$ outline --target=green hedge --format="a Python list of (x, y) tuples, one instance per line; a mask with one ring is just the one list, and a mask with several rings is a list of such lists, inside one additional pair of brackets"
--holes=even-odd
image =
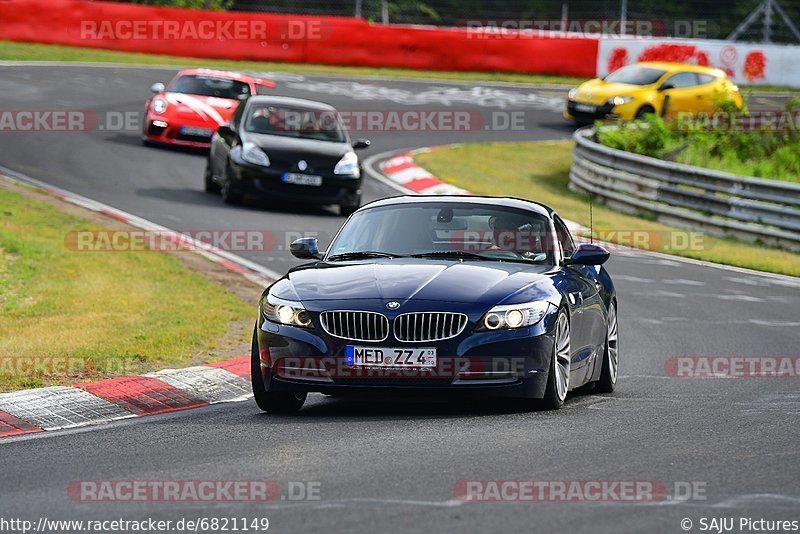
[[(794, 120), (782, 122), (785, 127), (773, 130), (759, 128), (749, 131), (733, 128), (721, 128), (714, 121), (714, 115), (679, 116), (677, 120), (668, 122), (655, 115), (646, 116), (642, 121), (621, 123), (612, 127), (598, 124), (598, 139), (603, 145), (648, 156), (749, 176), (796, 182), (800, 182), (800, 133), (797, 128), (797, 116), (798, 98), (788, 103), (780, 116)], [(746, 109), (738, 112), (724, 105), (720, 113), (741, 113), (737, 117), (747, 122), (750, 118)]]

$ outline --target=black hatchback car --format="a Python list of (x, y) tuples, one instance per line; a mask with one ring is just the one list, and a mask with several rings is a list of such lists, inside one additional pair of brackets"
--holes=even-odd
[(361, 201), (362, 171), (360, 161), (354, 150), (369, 147), (369, 141), (362, 139), (352, 143), (336, 110), (327, 104), (288, 97), (252, 96), (239, 106), (229, 125), (221, 126), (212, 138), (205, 174), (205, 188), (207, 192), (221, 193), (225, 203), (237, 203), (245, 196), (255, 196), (270, 200), (297, 202), (324, 205), (337, 204), (342, 215), (349, 215), (360, 207)]

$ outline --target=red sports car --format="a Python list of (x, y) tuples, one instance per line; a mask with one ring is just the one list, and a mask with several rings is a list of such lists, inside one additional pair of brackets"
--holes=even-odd
[(208, 147), (212, 136), (220, 125), (228, 123), (240, 101), (253, 94), (267, 94), (275, 86), (274, 82), (243, 73), (221, 71), (206, 69), (187, 69), (179, 72), (166, 87), (161, 83), (156, 83), (150, 88), (154, 94), (146, 103), (146, 114), (143, 132), (143, 142), (203, 148)]

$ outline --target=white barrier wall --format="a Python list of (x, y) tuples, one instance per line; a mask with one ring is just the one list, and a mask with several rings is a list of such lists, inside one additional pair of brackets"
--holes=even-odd
[(716, 67), (725, 71), (736, 83), (748, 85), (774, 85), (800, 87), (800, 46), (752, 44), (721, 41), (639, 38), (602, 38), (599, 44), (597, 63), (597, 75), (602, 76), (622, 66), (640, 61), (670, 61)]

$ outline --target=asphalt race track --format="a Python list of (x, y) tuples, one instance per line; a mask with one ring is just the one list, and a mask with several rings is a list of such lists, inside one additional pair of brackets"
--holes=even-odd
[[(0, 442), (0, 517), (60, 519), (266, 517), (277, 532), (496, 532), (682, 532), (681, 519), (691, 519), (697, 531), (702, 517), (797, 520), (800, 507), (800, 455), (797, 444), (800, 395), (797, 378), (692, 379), (671, 377), (665, 366), (671, 356), (798, 356), (800, 280), (759, 275), (622, 250), (614, 253), (608, 267), (617, 285), (621, 328), (621, 376), (618, 391), (609, 396), (573, 395), (560, 412), (518, 412), (507, 406), (397, 401), (370, 402), (313, 395), (298, 416), (265, 416), (250, 401)], [(297, 233), (319, 232), (323, 247), (342, 222), (333, 209), (267, 205), (229, 206), (202, 191), (203, 154), (141, 146), (138, 128), (73, 132), (0, 132), (0, 165), (178, 230), (253, 229), (275, 231), (280, 248)], [(276, 93), (323, 100), (343, 110), (461, 109), (491, 116), (522, 111), (525, 128), (438, 132), (353, 132), (374, 142), (367, 155), (398, 149), (460, 142), (567, 138), (572, 130), (562, 122), (555, 95), (519, 86), (325, 78), (279, 78)], [(0, 68), (0, 110), (86, 109), (101, 118), (132, 111), (139, 117), (151, 83), (170, 79), (174, 70), (96, 67), (4, 66)], [(75, 502), (66, 492), (71, 482), (85, 480), (199, 480), (276, 480), (285, 493), (291, 482), (319, 482), (320, 500), (277, 500), (271, 503)], [(672, 496), (676, 483), (698, 482), (703, 494), (689, 500), (665, 499), (654, 502), (463, 502), (453, 490), (463, 480), (539, 480), (658, 481)], [(281, 273), (295, 263), (286, 251), (236, 252)], [(369, 177), (365, 183), (365, 202), (398, 193)]]

